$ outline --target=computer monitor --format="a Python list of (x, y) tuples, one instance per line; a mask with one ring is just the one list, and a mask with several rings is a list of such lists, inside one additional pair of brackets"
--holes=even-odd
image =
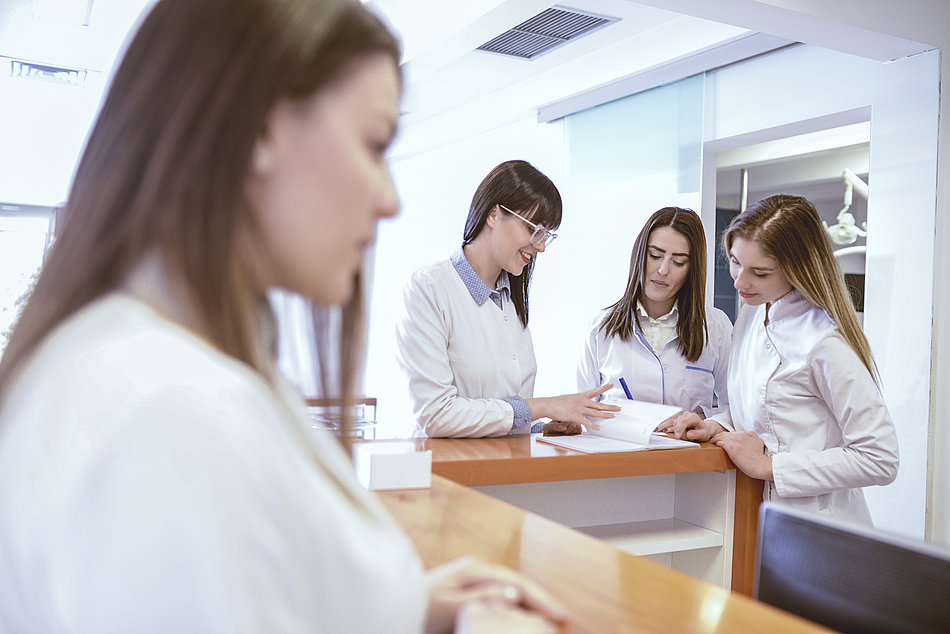
[(842, 632), (879, 633), (923, 633), (950, 632), (950, 551), (924, 542), (916, 541), (814, 514), (810, 514), (779, 504), (764, 502), (760, 508), (756, 560), (755, 597), (761, 601)]

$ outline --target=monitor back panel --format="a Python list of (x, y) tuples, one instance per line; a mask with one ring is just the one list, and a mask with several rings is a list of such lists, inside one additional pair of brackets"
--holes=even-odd
[(950, 553), (924, 543), (903, 539), (860, 527), (854, 527), (817, 516), (808, 515), (772, 504), (763, 504), (760, 515), (757, 555), (756, 596), (759, 600), (843, 632), (877, 633), (910, 632), (950, 632)]

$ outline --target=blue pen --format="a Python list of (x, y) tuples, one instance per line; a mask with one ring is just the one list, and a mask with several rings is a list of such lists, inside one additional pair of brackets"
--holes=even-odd
[(630, 400), (634, 400), (623, 377), (619, 378), (619, 382), (626, 396)]

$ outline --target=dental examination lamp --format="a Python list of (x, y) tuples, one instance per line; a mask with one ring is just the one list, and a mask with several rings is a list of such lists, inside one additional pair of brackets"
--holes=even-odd
[(826, 222), (822, 222), (831, 239), (835, 244), (842, 245), (854, 244), (858, 237), (867, 237), (867, 223), (863, 222), (859, 228), (856, 223), (854, 216), (849, 211), (853, 198), (854, 189), (866, 200), (868, 196), (868, 185), (850, 169), (845, 168), (842, 174), (842, 178), (846, 184), (846, 189), (844, 199), (844, 207), (837, 213), (837, 224), (829, 227)]

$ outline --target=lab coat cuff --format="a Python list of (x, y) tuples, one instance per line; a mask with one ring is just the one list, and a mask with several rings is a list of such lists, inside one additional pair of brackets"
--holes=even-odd
[(775, 492), (781, 497), (793, 497), (797, 494), (790, 490), (789, 486), (785, 479), (785, 474), (787, 470), (785, 466), (787, 455), (775, 453), (768, 453), (772, 459), (772, 475)]
[(708, 419), (716, 422), (728, 431), (734, 431), (735, 429), (728, 411), (721, 411), (708, 417)]

